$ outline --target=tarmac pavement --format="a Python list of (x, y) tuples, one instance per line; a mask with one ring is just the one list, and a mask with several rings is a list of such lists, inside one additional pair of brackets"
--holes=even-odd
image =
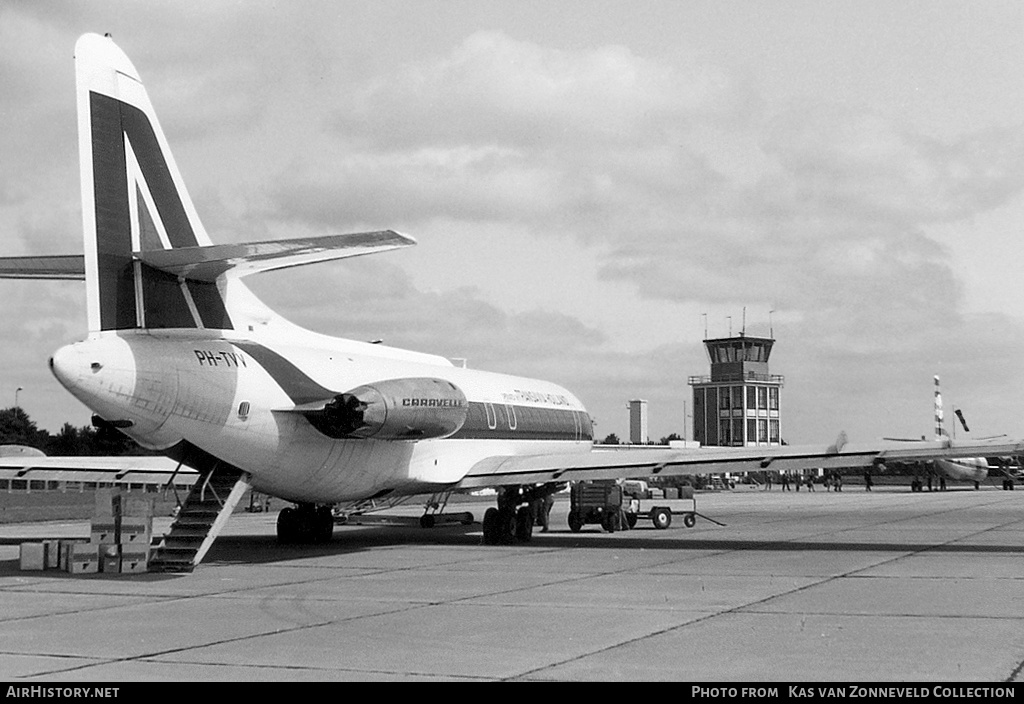
[[(92, 575), (19, 571), (17, 542), (58, 537), (88, 537), (88, 521), (0, 525), (0, 680), (11, 683), (62, 682), (552, 680), (727, 682), (1020, 682), (1024, 677), (1024, 495), (990, 487), (915, 494), (902, 487), (878, 487), (870, 493), (849, 484), (842, 493), (744, 489), (698, 494), (696, 510), (727, 525), (701, 520), (685, 529), (678, 515), (666, 531), (642, 519), (633, 531), (609, 534), (592, 525), (575, 534), (566, 527), (567, 499), (555, 502), (550, 533), (535, 532), (532, 542), (510, 546), (483, 546), (480, 525), (435, 528), (339, 526), (331, 543), (316, 547), (279, 546), (274, 539), (275, 514), (236, 514), (205, 560), (192, 574)], [(487, 503), (466, 504), (479, 522)], [(679, 510), (689, 502), (647, 501)], [(170, 519), (157, 519), (157, 531), (165, 531)]]

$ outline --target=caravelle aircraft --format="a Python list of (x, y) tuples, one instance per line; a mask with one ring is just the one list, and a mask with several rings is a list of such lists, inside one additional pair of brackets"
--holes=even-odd
[[(103, 422), (172, 459), (169, 465), (147, 458), (34, 458), (0, 461), (0, 470), (31, 478), (73, 478), (75, 469), (88, 468), (87, 477), (130, 478), (131, 473), (197, 471), (200, 477), (150, 567), (188, 571), (198, 564), (245, 490), (250, 487), (296, 504), (279, 512), (278, 535), (284, 541), (317, 542), (331, 537), (331, 506), (370, 499), (497, 488), (497, 504), (483, 516), (483, 541), (494, 544), (529, 539), (533, 527), (528, 505), (573, 480), (871, 465), (893, 459), (977, 456), (980, 448), (955, 446), (947, 440), (913, 446), (853, 446), (842, 436), (832, 445), (698, 449), (594, 447), (591, 417), (575, 394), (550, 382), (462, 368), (442, 357), (327, 336), (301, 329), (268, 309), (240, 281), (245, 275), (410, 246), (415, 240), (391, 230), (312, 238), (225, 245), (213, 245), (197, 214), (136, 69), (109, 37), (82, 35), (75, 48), (85, 255), (0, 259), (0, 275), (22, 278), (85, 279), (89, 336), (54, 352), (49, 365), (56, 378)], [(1004, 443), (984, 454), (1024, 452), (1024, 443)], [(201, 522), (198, 515), (212, 504), (214, 514)]]

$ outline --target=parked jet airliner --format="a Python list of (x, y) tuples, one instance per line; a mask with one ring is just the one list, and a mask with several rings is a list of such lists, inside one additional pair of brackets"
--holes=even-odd
[[(140, 443), (173, 459), (168, 466), (147, 458), (82, 458), (4, 458), (0, 466), (28, 478), (71, 478), (75, 468), (122, 477), (138, 471), (197, 471), (200, 477), (150, 567), (186, 571), (198, 563), (248, 487), (295, 503), (279, 514), (278, 535), (285, 542), (315, 542), (330, 538), (333, 522), (330, 507), (344, 502), (495, 487), (499, 500), (483, 517), (483, 539), (490, 544), (530, 539), (532, 524), (528, 504), (572, 480), (773, 469), (867, 466), (892, 458), (978, 456), (978, 447), (958, 447), (946, 440), (913, 446), (853, 446), (842, 437), (832, 445), (698, 449), (595, 449), (591, 419), (580, 400), (568, 390), (551, 382), (462, 368), (439, 356), (331, 337), (304, 330), (275, 314), (249, 291), (240, 279), (256, 273), (414, 245), (414, 239), (392, 230), (242, 244), (213, 244), (197, 213), (136, 68), (110, 38), (87, 33), (75, 44), (84, 255), (0, 259), (0, 275), (23, 278), (85, 278), (88, 337), (54, 352), (49, 367), (63, 386), (95, 413), (95, 422), (114, 426)], [(1024, 443), (1004, 443), (984, 454), (1024, 452)]]
[[(973, 482), (976, 489), (980, 487), (980, 483), (988, 478), (990, 466), (986, 457), (978, 457), (936, 458), (908, 463), (915, 476), (911, 486), (913, 491), (919, 491), (923, 488), (919, 475), (923, 473), (928, 477), (936, 477), (942, 480), (949, 480), (961, 482)], [(950, 438), (944, 426), (944, 414), (939, 375), (934, 377), (934, 439), (940, 442)], [(966, 432), (968, 429), (961, 413), (957, 409), (957, 414)], [(904, 440), (908, 442), (921, 442), (916, 440)], [(927, 484), (932, 487), (931, 478)]]

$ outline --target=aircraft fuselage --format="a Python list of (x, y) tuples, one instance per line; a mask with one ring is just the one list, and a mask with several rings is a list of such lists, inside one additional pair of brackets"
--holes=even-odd
[[(491, 456), (591, 450), (592, 422), (578, 399), (565, 389), (549, 382), (373, 353), (389, 349), (341, 340), (332, 347), (320, 336), (316, 345), (260, 342), (184, 332), (139, 331), (97, 335), (59, 349), (50, 360), (54, 375), (69, 391), (106, 421), (112, 422), (146, 448), (167, 451), (184, 441), (250, 474), (253, 488), (294, 501), (327, 504), (379, 495), (424, 493), (455, 483), (479, 460)], [(351, 427), (318, 421), (330, 415), (332, 398), (360, 407), (359, 421)]]
[(985, 481), (988, 477), (989, 466), (986, 458), (939, 459), (934, 460), (934, 466), (937, 474), (953, 481), (970, 482), (978, 482)]

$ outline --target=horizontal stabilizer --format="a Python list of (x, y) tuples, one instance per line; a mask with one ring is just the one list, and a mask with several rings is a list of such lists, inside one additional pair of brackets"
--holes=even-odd
[(47, 255), (40, 256), (0, 257), (0, 278), (19, 279), (84, 280), (85, 274), (84, 255)]
[[(415, 238), (390, 230), (372, 232), (265, 241), (239, 244), (195, 246), (133, 252), (133, 256), (152, 267), (180, 278), (213, 283), (219, 275), (229, 272), (239, 276), (386, 251), (416, 244)], [(0, 278), (85, 280), (84, 255), (47, 255), (43, 256), (0, 257)]]
[(240, 277), (255, 273), (380, 252), (417, 244), (413, 238), (390, 230), (372, 232), (278, 240), (239, 244), (197, 246), (139, 252), (133, 254), (149, 266), (185, 279), (212, 282), (220, 275), (229, 272)]

